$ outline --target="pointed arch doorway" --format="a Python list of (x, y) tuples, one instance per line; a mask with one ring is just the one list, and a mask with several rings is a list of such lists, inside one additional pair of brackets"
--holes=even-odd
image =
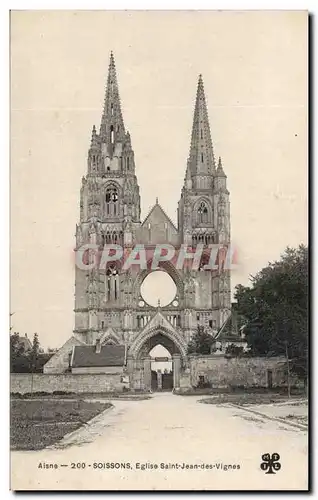
[[(163, 327), (157, 327), (143, 336), (137, 338), (130, 348), (127, 359), (127, 366), (130, 378), (134, 382), (131, 386), (132, 390), (137, 387), (146, 391), (155, 391), (164, 387), (167, 390), (179, 389), (180, 385), (180, 377), (182, 361), (186, 355), (186, 347), (179, 336), (173, 332), (169, 331)], [(155, 350), (161, 348), (168, 352), (168, 356), (152, 356), (151, 353)], [(162, 362), (166, 364), (162, 374), (158, 378), (158, 369), (156, 364)], [(162, 358), (166, 358), (162, 360), (155, 358)], [(166, 373), (163, 372), (166, 368)]]

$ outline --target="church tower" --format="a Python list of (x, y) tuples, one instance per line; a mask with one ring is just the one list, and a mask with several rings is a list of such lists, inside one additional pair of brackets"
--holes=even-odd
[[(190, 150), (184, 182), (178, 207), (178, 229), (182, 243), (186, 244), (195, 248), (199, 243), (206, 247), (212, 244), (224, 244), (227, 248), (230, 244), (230, 213), (229, 192), (227, 188), (227, 180), (220, 157), (216, 166), (213, 146), (212, 142), (202, 75), (200, 75), (198, 81), (192, 129)], [(229, 316), (231, 307), (230, 284), (230, 270), (215, 273), (198, 271), (194, 278), (211, 298), (211, 303), (206, 303), (205, 307), (210, 309), (213, 314), (213, 320), (209, 319), (209, 324), (214, 328), (218, 329)], [(206, 325), (204, 313), (199, 310), (204, 303), (204, 297), (198, 297), (196, 313), (197, 323)]]
[[(140, 201), (139, 188), (135, 172), (134, 153), (131, 144), (130, 134), (125, 129), (121, 108), (114, 57), (111, 52), (102, 117), (98, 134), (94, 124), (87, 159), (87, 175), (83, 177), (80, 195), (80, 222), (76, 228), (76, 249), (87, 243), (99, 244), (101, 251), (105, 244), (115, 244), (127, 247), (134, 245), (136, 232), (140, 224)], [(120, 280), (118, 269), (114, 266), (110, 266), (106, 269), (94, 269), (86, 271), (76, 267), (75, 298), (75, 332), (77, 337), (88, 343), (93, 343), (109, 327), (123, 328), (120, 311), (123, 284)]]

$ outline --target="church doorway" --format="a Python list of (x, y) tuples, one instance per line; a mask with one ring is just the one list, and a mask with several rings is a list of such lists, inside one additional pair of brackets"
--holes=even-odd
[(173, 391), (173, 363), (171, 354), (169, 350), (161, 344), (158, 344), (154, 347), (153, 347), (149, 353), (151, 360), (151, 372), (152, 376), (151, 383), (151, 387), (152, 391)]
[(141, 334), (134, 342), (128, 351), (127, 364), (127, 368), (133, 382), (130, 388), (137, 388), (147, 391), (178, 390), (180, 386), (181, 375), (186, 358), (186, 347), (184, 343), (184, 339), (176, 332), (172, 331), (164, 326), (159, 325), (154, 328)]

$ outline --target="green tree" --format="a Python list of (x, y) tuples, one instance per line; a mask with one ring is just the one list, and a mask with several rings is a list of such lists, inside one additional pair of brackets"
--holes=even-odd
[(206, 332), (203, 326), (198, 326), (197, 332), (189, 343), (188, 346), (188, 354), (210, 354), (214, 343), (214, 338)]
[(308, 332), (308, 248), (302, 245), (295, 249), (288, 247), (278, 261), (271, 263), (251, 279), (251, 287), (245, 287), (241, 285), (236, 287), (237, 310), (239, 314), (243, 316), (246, 321), (244, 332), (251, 355), (267, 356), (276, 355), (285, 355), (287, 350), (291, 369), (303, 379), (307, 378)]

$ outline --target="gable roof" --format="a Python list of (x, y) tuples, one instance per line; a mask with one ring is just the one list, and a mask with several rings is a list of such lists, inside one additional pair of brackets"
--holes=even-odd
[(108, 327), (106, 331), (101, 335), (99, 339), (101, 343), (102, 344), (106, 343), (108, 340), (112, 340), (117, 344), (121, 343), (120, 342), (119, 336), (116, 333), (112, 327)]
[(58, 349), (58, 351), (53, 354), (44, 366), (46, 370), (50, 370), (58, 365), (58, 364), (63, 358), (67, 357), (74, 347), (74, 346), (85, 345), (87, 345), (82, 341), (80, 340), (74, 335), (68, 339), (63, 345), (63, 346)]
[(99, 353), (96, 352), (96, 345), (86, 346), (75, 346), (73, 356), (72, 363), (72, 367), (94, 367), (117, 366), (123, 366), (125, 362), (125, 345), (112, 345), (102, 345)]
[(156, 202), (156, 203), (150, 210), (148, 214), (144, 220), (141, 225), (143, 227), (146, 223), (151, 222), (153, 217), (158, 216), (161, 220), (162, 222), (166, 222), (171, 226), (174, 231), (178, 232), (177, 228), (176, 227), (172, 221), (158, 202)]

